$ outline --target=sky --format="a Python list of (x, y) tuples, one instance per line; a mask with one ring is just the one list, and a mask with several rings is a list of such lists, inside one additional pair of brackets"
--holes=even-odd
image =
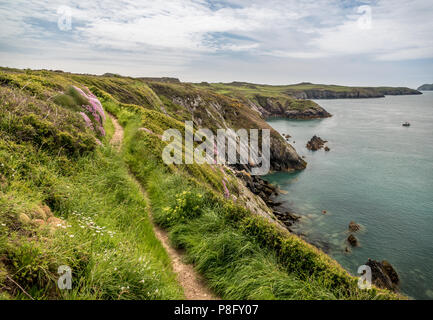
[(129, 76), (167, 76), (190, 82), (222, 82), (241, 81), (272, 84), (287, 84), (303, 82), (349, 85), (384, 85), (417, 87), (424, 83), (433, 83), (433, 0), (375, 0), (371, 1), (341, 0), (306, 0), (302, 1), (284, 0), (120, 0), (91, 1), (0, 0), (0, 15), (2, 19), (0, 33), (0, 66), (23, 68), (61, 70), (79, 73), (102, 74), (108, 72)]

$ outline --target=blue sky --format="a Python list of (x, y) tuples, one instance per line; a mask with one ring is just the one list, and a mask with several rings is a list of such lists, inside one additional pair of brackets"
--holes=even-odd
[[(378, 0), (374, 1), (288, 0), (226, 0), (222, 1), (200, 0), (162, 0), (48, 1), (42, 0), (24, 1), (20, 0), (8, 1), (0, 0), (0, 14), (2, 21), (0, 36), (0, 66), (58, 69), (74, 72), (99, 74), (110, 72), (133, 76), (175, 76), (184, 81), (246, 81), (259, 83), (284, 84), (301, 82), (330, 83), (352, 85), (402, 85), (412, 87), (433, 82), (433, 0)], [(62, 28), (62, 23), (70, 18), (71, 28)]]

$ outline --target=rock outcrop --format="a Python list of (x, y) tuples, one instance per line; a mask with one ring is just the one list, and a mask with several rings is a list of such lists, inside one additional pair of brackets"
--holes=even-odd
[(325, 143), (327, 143), (327, 141), (326, 141), (315, 135), (314, 135), (310, 141), (306, 144), (307, 149), (312, 150), (310, 151), (315, 151), (319, 150), (324, 147)]
[[(270, 140), (270, 167), (271, 171), (285, 171), (300, 170), (306, 168), (306, 162), (299, 156), (294, 148), (276, 131), (264, 120), (260, 113), (255, 111), (252, 107), (243, 101), (212, 93), (206, 90), (199, 89), (187, 84), (167, 84), (155, 82), (148, 82), (151, 89), (159, 96), (163, 96), (168, 99), (175, 105), (179, 106), (184, 114), (188, 114), (188, 118), (192, 120), (197, 127), (206, 128), (212, 130), (215, 134), (217, 129), (269, 129), (271, 133)], [(249, 170), (249, 165), (239, 167), (235, 166), (236, 169), (244, 169)], [(241, 146), (241, 148), (247, 148), (247, 146)]]
[(378, 98), (383, 97), (386, 95), (406, 95), (423, 94), (416, 90), (408, 88), (395, 88), (381, 87), (373, 88), (375, 87), (367, 88), (369, 87), (361, 88), (352, 88), (348, 87), (348, 89), (342, 90), (320, 89), (305, 89), (301, 90), (293, 89), (288, 89), (285, 93), (295, 98), (300, 99), (343, 99), (366, 98)]
[(350, 234), (347, 239), (348, 243), (353, 247), (357, 247), (359, 244), (359, 243), (355, 236), (351, 234)]
[(250, 104), (254, 104), (256, 108), (261, 114), (263, 118), (268, 119), (266, 118), (278, 117), (292, 119), (312, 119), (332, 117), (333, 116), (315, 102), (308, 100), (302, 100), (290, 98), (282, 98), (268, 97), (260, 95), (256, 95), (254, 99), (250, 100)]
[(359, 224), (358, 224), (353, 221), (352, 220), (349, 224), (349, 228), (348, 226), (349, 231), (354, 232), (355, 232), (359, 231), (361, 227), (360, 226)]
[(396, 291), (400, 282), (399, 277), (397, 273), (390, 263), (386, 261), (379, 262), (374, 260), (369, 259), (366, 265), (371, 268), (372, 276), (372, 284), (380, 288), (385, 289)]
[(254, 194), (260, 197), (264, 202), (272, 211), (275, 217), (290, 231), (291, 231), (290, 227), (297, 221), (301, 218), (301, 217), (289, 211), (281, 203), (273, 201), (273, 198), (279, 194), (278, 188), (267, 181), (262, 179), (259, 177), (250, 175), (246, 170), (236, 171), (236, 176), (242, 180), (247, 188)]

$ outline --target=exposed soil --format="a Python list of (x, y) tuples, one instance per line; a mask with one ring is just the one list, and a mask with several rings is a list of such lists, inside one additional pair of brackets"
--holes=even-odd
[[(172, 262), (173, 271), (177, 274), (177, 279), (181, 286), (183, 287), (185, 296), (187, 300), (214, 300), (218, 299), (206, 286), (202, 277), (194, 270), (193, 266), (183, 262), (183, 253), (171, 247), (167, 233), (153, 222), (155, 234), (167, 252)], [(115, 131), (110, 142), (118, 151), (121, 147), (124, 133), (122, 128), (115, 117), (110, 114), (110, 117), (114, 125)], [(140, 186), (143, 196), (147, 199), (147, 193), (132, 174), (131, 175), (137, 182)], [(149, 209), (149, 214), (151, 218), (151, 213)]]

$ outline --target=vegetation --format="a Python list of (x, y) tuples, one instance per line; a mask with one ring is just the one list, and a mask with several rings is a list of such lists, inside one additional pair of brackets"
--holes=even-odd
[(246, 97), (247, 99), (254, 100), (260, 103), (256, 98), (265, 97), (269, 97), (277, 99), (281, 101), (288, 101), (289, 109), (297, 109), (302, 110), (311, 107), (313, 102), (306, 100), (298, 100), (302, 99), (341, 98), (357, 98), (380, 97), (387, 95), (412, 94), (420, 94), (417, 90), (401, 87), (355, 87), (332, 85), (314, 84), (305, 82), (291, 85), (265, 85), (242, 82), (234, 82), (230, 83), (205, 83), (195, 84), (199, 87), (206, 87), (224, 95), (233, 95)]
[[(167, 254), (155, 237), (148, 215), (152, 210), (155, 222), (167, 230), (173, 245), (184, 249), (186, 258), (205, 278), (209, 286), (219, 297), (229, 299), (394, 299), (400, 297), (387, 291), (376, 289), (365, 291), (358, 289), (357, 280), (325, 254), (279, 226), (269, 216), (256, 214), (247, 209), (242, 197), (245, 189), (229, 168), (215, 165), (165, 165), (160, 158), (164, 143), (159, 136), (168, 128), (183, 128), (183, 121), (190, 114), (197, 89), (200, 97), (242, 114), (244, 106), (237, 106), (235, 101), (214, 92), (183, 84), (150, 82), (116, 76), (102, 77), (55, 72), (5, 69), (0, 73), (0, 299), (183, 299), (183, 293), (171, 269)], [(80, 113), (91, 95), (95, 95), (106, 110), (117, 117), (125, 132), (122, 150), (118, 153), (108, 144), (114, 129), (108, 117), (104, 122), (105, 136), (95, 129), (95, 121), (89, 127)], [(68, 264), (73, 270), (73, 290), (61, 292), (57, 287), (57, 267)], [(145, 188), (149, 200), (145, 200), (135, 179)], [(84, 91), (87, 101), (80, 99), (84, 96), (74, 86)], [(206, 110), (194, 111), (205, 114)]]

